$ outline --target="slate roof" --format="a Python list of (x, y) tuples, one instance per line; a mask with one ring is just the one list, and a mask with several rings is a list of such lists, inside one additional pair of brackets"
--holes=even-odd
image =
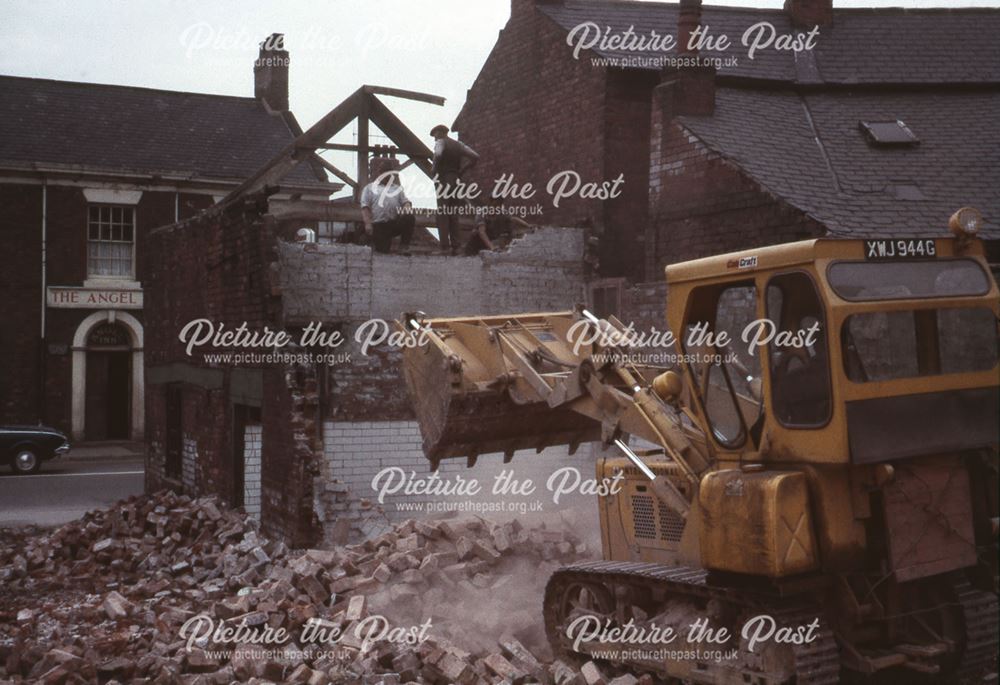
[[(681, 124), (707, 146), (720, 153), (754, 177), (767, 190), (825, 224), (832, 235), (940, 236), (950, 215), (962, 205), (978, 207), (985, 217), (984, 237), (1000, 238), (1000, 130), (995, 117), (1000, 108), (1000, 90), (959, 92), (946, 90), (855, 92), (840, 90), (825, 92), (731, 88), (717, 89), (715, 114), (710, 117), (678, 117)], [(871, 145), (859, 128), (859, 121), (889, 121), (902, 120), (921, 140), (914, 147), (881, 147)]]
[[(24, 168), (36, 164), (63, 165), (113, 173), (179, 175), (205, 181), (239, 181), (251, 175), (294, 139), (297, 126), (289, 115), (270, 114), (257, 99), (43, 79), (0, 76), (0, 168)], [(312, 168), (302, 164), (283, 180), (283, 184), (329, 190)]]
[[(784, 10), (703, 6), (701, 22), (715, 34), (726, 33), (735, 44), (724, 54), (738, 56), (739, 64), (718, 70), (715, 114), (708, 117), (678, 117), (681, 124), (707, 146), (740, 167), (771, 193), (817, 219), (835, 236), (940, 236), (951, 213), (964, 204), (977, 207), (985, 216), (984, 237), (1000, 238), (1000, 99), (1000, 9), (834, 9), (834, 25), (821, 28), (814, 52), (799, 54), (769, 50), (750, 62), (739, 40), (743, 32), (758, 21), (771, 22), (779, 32), (794, 31)], [(676, 35), (679, 5), (625, 0), (565, 0), (536, 7), (567, 31), (588, 20), (613, 30)], [(859, 129), (859, 121), (904, 121), (921, 140), (915, 147), (875, 147)], [(630, 53), (595, 50), (602, 57), (619, 57)]]
[[(812, 56), (816, 66), (801, 63), (810, 53), (800, 53), (799, 66), (794, 53), (767, 49), (750, 61), (740, 41), (744, 32), (757, 22), (768, 21), (781, 33), (794, 31), (784, 10), (703, 6), (701, 23), (709, 27), (713, 35), (726, 34), (734, 44), (725, 52), (704, 54), (739, 57), (737, 65), (720, 69), (719, 76), (806, 83), (1000, 83), (1000, 8), (919, 9), (885, 8), (865, 9), (835, 8), (833, 26), (821, 27)], [(679, 7), (676, 3), (639, 2), (628, 0), (566, 0), (536, 6), (568, 33), (575, 25), (590, 21), (619, 33), (632, 26), (635, 33), (648, 36), (650, 31), (676, 36)], [(658, 53), (601, 50), (595, 47), (592, 52), (603, 57), (653, 55)]]

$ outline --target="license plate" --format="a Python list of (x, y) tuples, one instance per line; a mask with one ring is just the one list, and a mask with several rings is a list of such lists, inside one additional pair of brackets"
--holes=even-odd
[(925, 258), (932, 258), (937, 257), (935, 239), (891, 239), (883, 240), (865, 240), (865, 259), (872, 260), (912, 259)]

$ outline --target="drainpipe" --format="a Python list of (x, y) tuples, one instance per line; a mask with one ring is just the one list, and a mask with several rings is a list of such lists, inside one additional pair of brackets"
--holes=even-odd
[(47, 278), (47, 179), (43, 178), (42, 185), (41, 230), (41, 299), (40, 322), (39, 367), (39, 382), (37, 407), (38, 419), (40, 424), (45, 416), (45, 385), (47, 356), (46, 351)]

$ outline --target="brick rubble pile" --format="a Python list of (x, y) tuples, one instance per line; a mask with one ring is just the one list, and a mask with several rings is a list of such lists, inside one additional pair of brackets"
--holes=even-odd
[[(256, 522), (208, 497), (196, 500), (166, 492), (129, 499), (52, 531), (3, 531), (0, 535), (0, 683), (179, 683), (203, 685), (231, 683), (431, 683), (435, 684), (550, 683), (557, 685), (631, 685), (651, 680), (625, 675), (612, 678), (591, 662), (578, 669), (551, 656), (542, 636), (540, 598), (520, 631), (507, 629), (519, 621), (486, 610), (491, 600), (503, 607), (519, 588), (511, 573), (526, 569), (542, 580), (560, 564), (583, 557), (589, 550), (563, 530), (522, 527), (518, 522), (492, 523), (478, 518), (408, 521), (375, 539), (334, 550), (292, 551), (259, 535)], [(214, 640), (214, 636), (182, 637), (185, 623), (197, 626), (198, 616), (216, 626), (284, 629), (290, 638), (278, 645)], [(320, 625), (337, 640), (301, 640), (304, 627)], [(366, 645), (360, 626), (382, 627), (386, 629)], [(420, 640), (412, 639), (424, 621), (429, 622)]]

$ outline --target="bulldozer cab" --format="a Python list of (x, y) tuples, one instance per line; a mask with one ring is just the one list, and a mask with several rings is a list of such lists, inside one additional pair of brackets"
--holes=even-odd
[(997, 347), (1000, 298), (979, 241), (947, 238), (911, 240), (811, 240), (701, 259), (667, 267), (669, 325), (678, 338), (680, 364), (695, 415), (721, 462), (750, 459), (769, 462), (866, 463), (997, 445), (998, 385)]

